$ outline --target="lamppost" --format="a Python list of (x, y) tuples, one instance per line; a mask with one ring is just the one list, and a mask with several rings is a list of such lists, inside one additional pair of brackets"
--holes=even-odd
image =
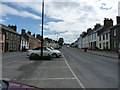
[(61, 34), (57, 32), (54, 34), (57, 35), (57, 42), (58, 40), (58, 36)]
[(41, 58), (43, 58), (43, 30), (44, 18), (44, 0), (42, 2), (42, 32), (40, 33), (42, 33), (41, 46)]

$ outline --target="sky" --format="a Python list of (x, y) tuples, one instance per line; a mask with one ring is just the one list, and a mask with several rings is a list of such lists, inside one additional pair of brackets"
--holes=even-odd
[[(109, 18), (113, 19), (114, 23), (115, 26), (116, 22), (116, 16), (118, 16), (118, 4), (119, 0), (43, 0), (45, 1), (44, 14), (45, 14), (44, 19), (44, 38), (46, 37), (56, 40), (61, 37), (64, 38), (65, 43), (71, 43), (75, 41), (80, 35), (83, 31), (87, 31), (88, 28), (93, 28), (96, 23), (101, 23), (99, 24), (103, 25), (104, 18)], [(41, 12), (42, 14), (42, 0), (1, 0), (0, 7), (1, 7), (0, 14), (0, 23), (4, 24), (5, 25), (16, 25), (17, 27), (17, 32), (20, 33), (21, 33), (21, 28), (26, 29), (26, 33), (27, 31), (31, 31), (32, 34), (41, 34), (41, 29), (42, 17)]]

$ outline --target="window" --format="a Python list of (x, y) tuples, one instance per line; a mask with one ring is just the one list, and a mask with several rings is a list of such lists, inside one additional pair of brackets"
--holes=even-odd
[(93, 39), (94, 36), (93, 35), (95, 34), (92, 34), (92, 41)]
[(95, 38), (93, 39), (96, 39), (96, 32), (95, 34)]
[(108, 49), (108, 42), (106, 42), (106, 49)]
[(10, 33), (6, 32), (6, 39), (9, 39), (9, 34)]
[(18, 43), (20, 41), (20, 37), (18, 35)]
[(108, 33), (106, 33), (106, 40), (108, 40)]
[(114, 41), (114, 48), (116, 48), (116, 41)]
[(116, 36), (116, 31), (118, 30), (114, 29), (113, 34), (114, 32), (114, 36)]
[(103, 49), (105, 49), (105, 43), (103, 43)]
[(12, 38), (13, 38), (14, 41), (15, 39), (15, 35), (14, 33)]
[(11, 32), (10, 37), (12, 41), (13, 39), (13, 34)]
[(101, 48), (101, 42), (99, 45), (99, 48)]
[(15, 42), (14, 49), (17, 50), (17, 44)]
[(103, 40), (105, 40), (105, 33), (103, 36)]
[(101, 41), (101, 36), (99, 36), (99, 41)]

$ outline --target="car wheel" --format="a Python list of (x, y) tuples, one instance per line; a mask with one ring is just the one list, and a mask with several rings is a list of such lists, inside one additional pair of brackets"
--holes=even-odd
[(52, 56), (54, 58), (58, 57), (57, 56), (57, 54), (53, 53)]

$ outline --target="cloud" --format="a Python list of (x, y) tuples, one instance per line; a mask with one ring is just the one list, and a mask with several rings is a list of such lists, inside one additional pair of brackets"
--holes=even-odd
[[(82, 32), (87, 30), (87, 28), (93, 28), (96, 23), (99, 23), (103, 25), (103, 22), (104, 18), (111, 18), (114, 20), (114, 24), (116, 24), (116, 17), (118, 14), (118, 2), (119, 0), (82, 0), (45, 0), (45, 15), (48, 17), (53, 19), (53, 21), (48, 21), (44, 26), (44, 28), (48, 30), (48, 33), (48, 34), (44, 36), (49, 37), (56, 39), (54, 34), (49, 33), (50, 32), (64, 32), (65, 30), (65, 33), (63, 33), (59, 36), (63, 36), (65, 39), (65, 41), (70, 42), (70, 41), (72, 42), (76, 40)], [(9, 2), (19, 8), (23, 8), (24, 9), (29, 8), (34, 11), (38, 13), (41, 13), (41, 2), (43, 1), (39, 0), (34, 1), (32, 0), (12, 0), (14, 2)], [(8, 10), (12, 12), (16, 15), (19, 15), (20, 17), (20, 13), (25, 14), (24, 16), (23, 16), (24, 18), (26, 14), (27, 17), (31, 17), (35, 19), (40, 19), (40, 17), (36, 15), (32, 14), (27, 11), (19, 11), (10, 7), (7, 11), (6, 9), (4, 14), (3, 12), (4, 15), (9, 14)], [(54, 20), (54, 19), (58, 19), (62, 21), (56, 22)], [(6, 1), (12, 1), (10, 0), (3, 0)], [(21, 4), (19, 3), (22, 2)]]
[(0, 15), (5, 16), (9, 14), (10, 15), (14, 15), (24, 17), (24, 18), (29, 17), (37, 20), (42, 18), (40, 18), (40, 17), (34, 14), (27, 11), (19, 11), (16, 9), (11, 7), (4, 4), (2, 4), (2, 14)]
[(2, 19), (1, 20), (0, 18), (0, 23), (2, 23), (6, 21)]
[[(87, 28), (93, 28), (96, 23), (99, 23), (103, 25), (103, 22), (104, 18), (112, 18), (114, 20), (114, 24), (116, 24), (116, 18), (118, 11), (117, 13), (118, 5), (118, 0), (115, 1), (111, 0), (105, 0), (107, 1), (100, 0), (102, 1), (97, 0), (93, 0), (87, 1), (79, 0), (73, 3), (74, 2), (51, 2), (47, 3), (46, 12), (46, 16), (47, 14), (50, 18), (59, 19), (60, 19), (64, 22), (50, 22), (45, 25), (45, 28), (47, 28), (51, 31), (55, 30), (56, 32), (65, 31), (67, 30), (70, 33), (64, 34), (65, 40), (69, 41), (74, 39), (74, 41), (76, 36), (76, 40), (82, 32), (87, 30)], [(102, 9), (99, 7), (102, 7), (106, 9)], [(73, 38), (68, 38), (71, 36)]]

